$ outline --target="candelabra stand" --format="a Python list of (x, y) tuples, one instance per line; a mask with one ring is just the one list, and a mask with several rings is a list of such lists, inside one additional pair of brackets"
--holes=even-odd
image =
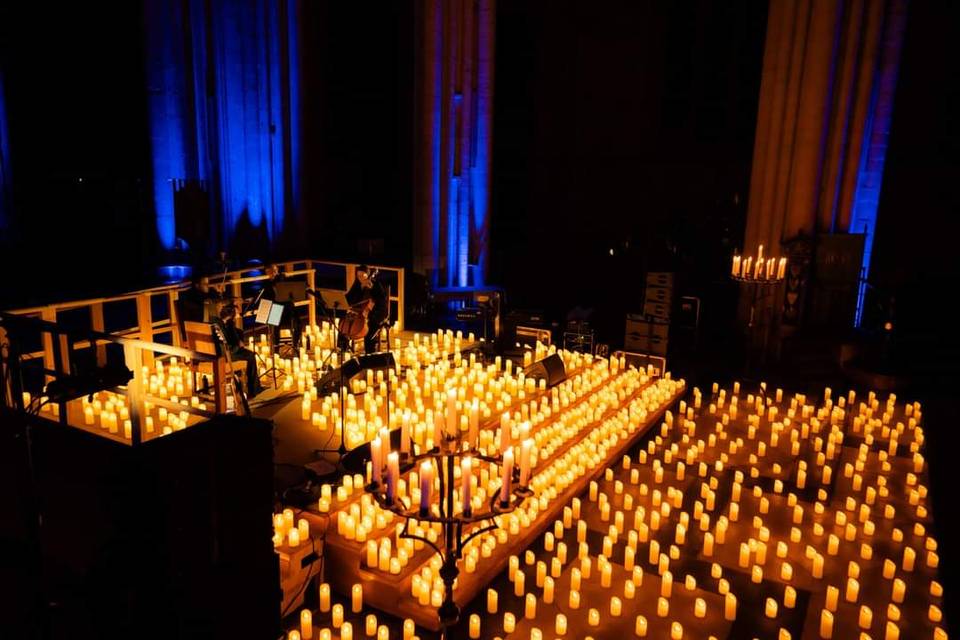
[[(445, 587), (444, 599), (438, 611), (442, 638), (449, 638), (448, 629), (459, 621), (460, 609), (453, 599), (453, 585), (459, 574), (457, 563), (462, 557), (464, 547), (476, 537), (499, 527), (496, 517), (512, 512), (533, 494), (532, 490), (519, 484), (519, 470), (514, 466), (510, 474), (510, 488), (504, 501), (502, 489), (495, 492), (484, 509), (475, 511), (468, 505), (458, 506), (455, 496), (455, 472), (458, 460), (467, 457), (478, 463), (503, 466), (503, 456), (484, 455), (474, 448), (463, 449), (460, 438), (445, 436), (440, 445), (420, 454), (406, 454), (400, 465), (401, 471), (407, 471), (428, 460), (436, 465), (439, 482), (438, 500), (425, 508), (413, 505), (410, 498), (396, 496), (396, 486), (388, 488), (389, 480), (382, 482), (373, 481), (365, 488), (374, 498), (381, 508), (392, 512), (406, 521), (399, 537), (419, 540), (430, 546), (440, 555), (442, 563), (439, 573)], [(409, 532), (410, 519), (442, 524), (443, 547), (424, 537)]]
[[(769, 278), (762, 277), (758, 278), (746, 277), (738, 275), (731, 275), (731, 279), (743, 286), (749, 287), (751, 304), (747, 328), (748, 342), (745, 363), (745, 374), (749, 375), (751, 368), (751, 357), (758, 339), (758, 329), (763, 323), (763, 332), (759, 360), (761, 364), (765, 363), (767, 354), (769, 323), (759, 321), (757, 317), (758, 307), (763, 299), (768, 297), (785, 278), (776, 274)], [(763, 307), (759, 312), (763, 314)]]

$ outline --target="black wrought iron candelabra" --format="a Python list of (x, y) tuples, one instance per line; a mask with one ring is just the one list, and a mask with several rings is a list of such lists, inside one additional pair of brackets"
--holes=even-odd
[[(442, 561), (439, 573), (445, 588), (444, 599), (438, 610), (442, 638), (448, 638), (448, 629), (459, 621), (460, 609), (453, 597), (454, 584), (460, 572), (457, 565), (467, 544), (476, 537), (499, 527), (496, 518), (514, 511), (534, 492), (521, 482), (522, 477), (519, 467), (508, 462), (510, 485), (505, 492), (502, 485), (490, 498), (483, 510), (474, 510), (469, 502), (455, 500), (455, 470), (462, 459), (469, 457), (476, 464), (496, 465), (502, 470), (505, 463), (503, 454), (494, 456), (483, 454), (474, 447), (465, 448), (462, 438), (445, 435), (440, 444), (423, 453), (405, 454), (398, 461), (399, 473), (420, 467), (425, 460), (435, 464), (439, 485), (436, 502), (414, 505), (409, 496), (398, 497), (396, 485), (390, 486), (389, 463), (386, 477), (379, 481), (375, 478), (365, 488), (374, 498), (380, 507), (406, 520), (399, 537), (422, 541), (438, 553)], [(443, 536), (442, 546), (423, 536), (410, 532), (409, 523), (414, 519), (421, 522), (438, 523), (442, 526)]]

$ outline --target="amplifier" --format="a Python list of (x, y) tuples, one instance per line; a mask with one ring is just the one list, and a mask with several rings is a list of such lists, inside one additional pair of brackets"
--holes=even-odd
[(457, 310), (456, 315), (456, 320), (463, 322), (469, 322), (481, 320), (483, 317), (483, 311), (477, 307), (468, 307)]

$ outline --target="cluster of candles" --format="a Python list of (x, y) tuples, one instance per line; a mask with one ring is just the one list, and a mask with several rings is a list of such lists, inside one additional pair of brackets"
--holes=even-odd
[(275, 548), (286, 546), (292, 549), (298, 547), (310, 539), (310, 528), (309, 523), (306, 519), (301, 518), (295, 522), (295, 516), (293, 510), (288, 508), (279, 513), (274, 514), (273, 521), (274, 533), (273, 540), (273, 544)]
[(734, 255), (732, 262), (731, 275), (736, 278), (759, 280), (781, 280), (785, 277), (787, 260), (785, 257), (778, 258), (768, 257), (765, 261), (763, 254), (763, 245), (759, 245), (757, 257)]
[[(469, 428), (461, 435), (485, 454), (504, 451), (515, 455), (514, 462), (520, 464), (521, 481), (527, 482), (535, 495), (514, 512), (501, 517), (500, 528), (475, 538), (464, 548), (463, 569), (467, 574), (474, 573), (480, 560), (516, 550), (519, 537), (532, 527), (540, 526), (551, 505), (572, 488), (576, 480), (607, 461), (609, 449), (638, 429), (648, 414), (663, 410), (684, 388), (683, 382), (664, 378), (651, 385), (645, 373), (627, 369), (621, 359), (591, 361), (591, 365), (545, 395), (546, 402), (524, 421), (517, 414), (502, 416), (470, 439)], [(420, 567), (410, 581), (410, 597), (422, 606), (435, 609), (443, 601), (443, 585), (439, 575), (441, 558), (434, 553), (413, 557), (425, 544), (399, 537), (403, 524), (397, 523), (389, 536), (366, 540), (362, 554), (367, 568), (398, 575), (408, 563)], [(476, 506), (504, 488), (503, 472), (484, 468), (478, 472), (472, 462), (464, 464), (465, 457), (455, 470), (459, 504)], [(436, 488), (436, 471), (430, 463), (391, 481), (388, 463), (385, 482), (396, 488), (396, 497), (410, 496), (412, 504), (430, 507), (429, 496)], [(371, 522), (375, 509), (366, 514), (355, 503), (334, 513), (340, 533), (342, 521), (347, 524), (343, 531), (350, 538), (349, 526), (362, 519)], [(436, 542), (441, 528), (434, 524), (412, 521), (407, 524), (412, 532)], [(386, 439), (382, 433), (374, 443), (371, 451), (382, 460), (396, 451), (385, 452)], [(545, 408), (553, 420), (539, 413)], [(480, 624), (478, 619), (471, 621), (471, 628)], [(505, 454), (505, 468), (512, 456)], [(529, 469), (525, 463), (529, 451)], [(373, 466), (368, 470), (373, 480)]]
[[(544, 453), (546, 425), (537, 431), (536, 437), (531, 437), (531, 421), (518, 421), (519, 414), (501, 416), (498, 430), (486, 429), (471, 437), (470, 431), (464, 432), (466, 445), (485, 454), (502, 453), (505, 462), (499, 469), (489, 468), (475, 469), (472, 458), (465, 457), (454, 471), (459, 492), (455, 492), (456, 501), (465, 510), (478, 508), (498, 491), (501, 502), (512, 492), (511, 480), (513, 464), (519, 464), (521, 486), (530, 484), (531, 470)], [(431, 506), (431, 497), (438, 487), (437, 469), (431, 461), (410, 472), (408, 478), (390, 479), (390, 455), (398, 452), (388, 452), (385, 446), (387, 440), (385, 431), (371, 443), (371, 453), (375, 460), (382, 461), (374, 467), (372, 462), (369, 471), (371, 480), (381, 482), (386, 475), (387, 495), (402, 498), (408, 497), (423, 510), (436, 509), (436, 505)], [(584, 429), (589, 426), (582, 416), (596, 408), (600, 395), (589, 395), (595, 387), (608, 378), (609, 370), (605, 361), (593, 371), (589, 371), (581, 378), (576, 378), (550, 391), (556, 400), (557, 407), (569, 407), (582, 397), (587, 400), (582, 406), (572, 407), (558, 417), (557, 423), (579, 424)], [(467, 550), (466, 570), (471, 573), (476, 561)], [(515, 519), (512, 514), (505, 517), (507, 525), (503, 528), (509, 532)], [(568, 438), (578, 433), (579, 429), (566, 429)], [(376, 470), (384, 466), (388, 469), (386, 474), (377, 475)], [(557, 444), (548, 444), (546, 449), (553, 452)], [(404, 547), (397, 535), (397, 551)], [(349, 518), (346, 512), (340, 511), (338, 518)], [(406, 440), (401, 433), (401, 454)], [(515, 451), (514, 442), (520, 442), (519, 451)], [(554, 435), (554, 439), (562, 439), (562, 435)], [(345, 532), (350, 533), (349, 520)], [(390, 567), (382, 561), (377, 565)], [(394, 564), (390, 572), (396, 573)], [(526, 518), (523, 526), (532, 518)]]
[[(499, 430), (482, 429), (477, 441), (485, 452), (499, 451), (505, 445), (512, 452), (514, 442), (521, 442), (521, 473), (536, 495), (514, 512), (501, 517), (501, 528), (478, 537), (469, 543), (464, 551), (463, 567), (466, 573), (475, 573), (480, 558), (490, 558), (496, 553), (509, 553), (517, 546), (509, 543), (531, 527), (539, 526), (551, 503), (559, 499), (580, 478), (608, 460), (608, 452), (619, 440), (636, 431), (648, 413), (660, 411), (684, 389), (684, 382), (664, 379), (648, 385), (645, 373), (625, 369), (622, 360), (597, 360), (593, 366), (552, 391), (558, 404), (554, 421), (536, 420), (540, 427), (535, 430), (528, 421), (514, 421), (518, 416), (501, 417)], [(373, 539), (356, 535), (357, 523), (379, 520), (386, 529), (388, 512), (381, 511), (366, 493), (351, 501), (347, 488), (341, 486), (336, 489), (341, 507), (335, 514), (338, 535), (365, 544), (361, 556), (366, 567), (396, 575), (414, 559), (414, 554), (424, 549), (424, 542), (399, 537), (403, 525), (396, 522), (389, 536)], [(411, 597), (424, 607), (436, 608), (443, 600), (443, 585), (439, 573), (442, 559), (432, 552), (416, 563), (421, 569), (412, 575)], [(471, 462), (468, 474), (462, 459), (456, 470), (461, 505), (465, 493), (475, 506), (479, 495), (486, 496), (502, 487), (502, 476), (486, 468), (476, 471)], [(397, 494), (402, 497), (410, 486), (422, 501), (423, 487), (436, 483), (435, 469), (429, 465), (411, 471), (408, 477), (396, 479)], [(411, 531), (436, 542), (442, 530), (437, 523), (410, 521), (407, 525)], [(384, 449), (385, 439), (381, 433), (373, 446), (380, 458), (398, 453)], [(480, 618), (474, 614), (469, 621), (470, 637), (479, 637)], [(554, 590), (554, 577), (538, 575), (536, 584)], [(523, 473), (523, 449), (529, 449), (530, 471)], [(404, 637), (413, 637), (414, 627), (411, 619), (404, 624)], [(352, 476), (350, 492), (356, 492), (360, 479)], [(573, 511), (567, 506), (564, 517), (568, 521), (573, 518)], [(464, 477), (469, 479), (469, 489), (464, 490)], [(574, 501), (579, 519), (579, 500)], [(373, 480), (373, 465), (367, 470)], [(325, 487), (328, 498), (333, 490)], [(320, 508), (330, 510), (328, 502)], [(537, 456), (544, 464), (537, 466)]]
[[(636, 637), (683, 637), (685, 628), (720, 636), (721, 629), (705, 627), (710, 599), (692, 575), (677, 577), (670, 569), (688, 553), (712, 560), (710, 585), (722, 599), (719, 612), (727, 623), (737, 618), (738, 600), (723, 570), (747, 570), (753, 584), (771, 580), (785, 584), (781, 597), (766, 597), (762, 614), (771, 621), (797, 606), (797, 577), (803, 574), (804, 588), (816, 592), (809, 606), (819, 607), (817, 638), (836, 638), (839, 614), (850, 615), (858, 631), (889, 640), (901, 638), (902, 606), (911, 589), (918, 590), (914, 598), (928, 598), (926, 616), (930, 637), (947, 640), (940, 603), (944, 591), (934, 575), (939, 562), (936, 540), (926, 531), (926, 490), (919, 477), (925, 467), (920, 404), (912, 403), (900, 409), (893, 394), (883, 404), (873, 392), (857, 406), (854, 392), (834, 403), (828, 388), (819, 407), (809, 405), (804, 395), (797, 395), (785, 406), (781, 389), (772, 397), (748, 395), (738, 421), (739, 384), (731, 397), (714, 385), (713, 398), (704, 412), (702, 394), (694, 388), (692, 405), (681, 402), (677, 420), (668, 413), (659, 433), (635, 458), (625, 457), (620, 466), (606, 470), (603, 483), (590, 483), (586, 503), (573, 499), (543, 538), (542, 548), (554, 557), (538, 561), (531, 550), (523, 556), (542, 594), (529, 593), (519, 555), (510, 558), (508, 575), (523, 603), (522, 613), (503, 612), (502, 631), (540, 638), (551, 631), (559, 637), (568, 633), (572, 611), (585, 614), (576, 628), (598, 629), (606, 616), (621, 618), (628, 602)], [(556, 600), (555, 580), (568, 571), (570, 580), (563, 613), (557, 613), (552, 631), (534, 627), (538, 603), (552, 605)], [(611, 592), (608, 601), (586, 608), (580, 593), (582, 582), (592, 579)], [(612, 582), (612, 548), (626, 536), (622, 567), (629, 576), (623, 584)], [(586, 531), (598, 520), (607, 528), (598, 553), (592, 557)], [(635, 598), (644, 583), (644, 563), (651, 566), (653, 600)], [(800, 490), (817, 488), (814, 504), (803, 503), (788, 485)], [(576, 529), (576, 561), (563, 541), (564, 531)], [(498, 593), (487, 591), (487, 614), (498, 614)], [(844, 426), (864, 441), (858, 446), (844, 445)], [(753, 482), (762, 475), (773, 476), (772, 492)], [(730, 500), (725, 509), (717, 503), (716, 495), (729, 489)], [(470, 622), (470, 638), (480, 638), (480, 619)], [(651, 532), (671, 529), (669, 546)], [(678, 610), (676, 583), (689, 595)], [(861, 582), (875, 571), (883, 578), (877, 583)], [(826, 487), (835, 481), (834, 498), (829, 503)], [(884, 609), (868, 606), (884, 598), (888, 601)], [(778, 638), (791, 638), (789, 630), (780, 627)], [(720, 487), (723, 476), (732, 478), (729, 488)], [(788, 456), (798, 461), (794, 471), (785, 461)], [(736, 469), (730, 477), (723, 473), (730, 464)], [(789, 532), (772, 523), (787, 521)], [(919, 633), (917, 620), (912, 620), (911, 633)], [(833, 480), (832, 467), (840, 469)]]
[[(522, 371), (515, 370), (511, 361), (498, 359), (486, 367), (471, 353), (467, 358), (460, 355), (458, 338), (453, 341), (453, 359), (444, 357), (422, 366), (418, 361), (401, 375), (395, 370), (368, 370), (364, 377), (354, 379), (344, 398), (345, 410), (343, 422), (347, 448), (354, 448), (377, 437), (384, 428), (401, 430), (404, 435), (402, 453), (408, 452), (406, 445), (413, 442), (421, 450), (432, 448), (445, 437), (461, 432), (476, 441), (480, 423), (515, 407), (524, 421), (539, 409), (528, 400), (545, 390), (545, 382), (525, 377)], [(321, 430), (334, 429), (334, 436), (338, 437), (341, 422), (339, 398), (335, 393), (318, 399), (316, 388), (304, 389), (301, 401), (301, 418)], [(568, 368), (579, 368), (593, 358), (580, 354), (564, 353)], [(541, 347), (545, 353), (553, 353), (557, 349)], [(388, 391), (391, 411), (388, 420), (387, 411)], [(421, 342), (416, 335), (410, 344)]]

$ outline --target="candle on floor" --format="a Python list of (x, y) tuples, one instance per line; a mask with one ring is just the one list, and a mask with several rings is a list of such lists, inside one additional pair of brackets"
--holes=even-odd
[(671, 625), (671, 640), (682, 640), (683, 636), (683, 628), (680, 622), (674, 620)]
[(614, 596), (610, 601), (610, 612), (613, 617), (619, 617), (622, 612), (622, 602), (619, 598)]
[(469, 637), (473, 639), (480, 638), (481, 622), (479, 615), (475, 614), (471, 614), (469, 618)]
[(766, 617), (771, 618), (776, 618), (778, 609), (777, 601), (771, 597), (767, 597), (765, 604), (765, 613)]
[(821, 612), (820, 627), (820, 637), (826, 639), (832, 638), (833, 634), (834, 615), (829, 611), (824, 608)]
[(704, 618), (706, 614), (706, 601), (702, 598), (696, 598), (695, 602), (694, 613), (696, 618)]
[(372, 614), (368, 614), (365, 619), (365, 631), (367, 636), (374, 636), (377, 631), (377, 620), (376, 615)]
[(555, 583), (553, 578), (547, 576), (544, 580), (543, 586), (544, 594), (544, 602), (548, 604), (553, 603), (554, 597)]
[(487, 589), (487, 612), (490, 614), (496, 614), (498, 607), (498, 592), (493, 589)]
[(501, 477), (501, 481), (500, 500), (502, 505), (508, 505), (510, 502), (511, 486), (512, 474), (514, 462), (514, 457), (512, 449), (508, 449), (503, 455), (503, 461)]
[(536, 617), (537, 601), (536, 596), (532, 593), (527, 593), (525, 599), (525, 618), (532, 619)]
[(658, 598), (657, 605), (657, 615), (660, 617), (666, 617), (669, 613), (669, 600), (661, 596)]
[(599, 626), (600, 620), (600, 615), (598, 610), (594, 608), (590, 608), (588, 612), (588, 625), (594, 627)]
[[(343, 622), (340, 628), (340, 640), (353, 640), (353, 630), (352, 623), (348, 622)], [(334, 626), (337, 627), (336, 623)]]
[(872, 611), (867, 605), (863, 605), (860, 607), (858, 623), (860, 627), (863, 629), (869, 630), (872, 625), (872, 620), (873, 618)]
[(343, 625), (343, 621), (344, 613), (343, 606), (338, 603), (338, 604), (333, 605), (331, 614), (332, 624), (334, 628), (339, 628)]
[(555, 620), (555, 630), (556, 634), (561, 636), (566, 634), (567, 630), (567, 619), (565, 615), (561, 613), (557, 613)]
[(732, 621), (736, 619), (737, 605), (737, 598), (733, 593), (727, 592), (725, 596), (724, 616), (727, 621)]
[(353, 613), (358, 613), (362, 610), (363, 604), (363, 590), (361, 584), (357, 583), (352, 586), (351, 595), (351, 601), (352, 605), (351, 609)]
[(571, 609), (579, 609), (580, 605), (580, 595), (577, 590), (571, 589), (569, 593), (568, 604)]
[(308, 608), (301, 611), (300, 620), (300, 634), (304, 640), (310, 640), (313, 636), (312, 613)]
[(516, 623), (514, 614), (507, 612), (504, 615), (503, 628), (505, 633), (509, 634), (514, 632)]
[(859, 582), (854, 578), (848, 578), (845, 595), (845, 598), (847, 601), (852, 603), (857, 601), (859, 593)]
[(329, 584), (325, 583), (320, 585), (319, 594), (319, 610), (324, 613), (330, 611), (331, 603), (330, 599), (331, 597)]

